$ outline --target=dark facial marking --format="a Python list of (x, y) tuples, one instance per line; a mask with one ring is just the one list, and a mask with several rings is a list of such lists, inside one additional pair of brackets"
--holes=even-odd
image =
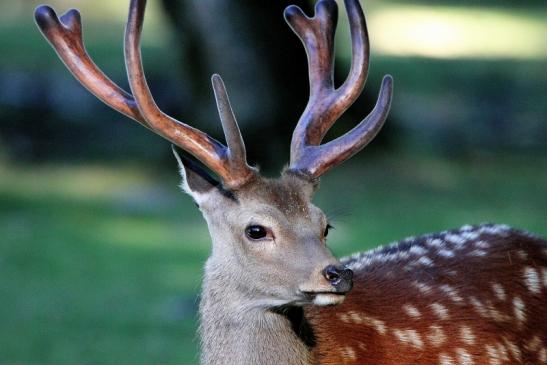
[(308, 321), (305, 316), (303, 307), (291, 306), (284, 306), (282, 307), (274, 308), (272, 311), (287, 318), (291, 324), (291, 328), (300, 340), (310, 349), (316, 346), (317, 342), (313, 329)]

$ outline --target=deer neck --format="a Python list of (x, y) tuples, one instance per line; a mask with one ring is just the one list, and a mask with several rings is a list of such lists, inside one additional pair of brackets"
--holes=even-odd
[(223, 274), (210, 258), (206, 266), (200, 309), (201, 365), (222, 364), (256, 364), (264, 365), (275, 364), (308, 365), (313, 363), (311, 349), (314, 343), (313, 336), (307, 327), (302, 308), (296, 307), (290, 307), (279, 309), (273, 309), (256, 300), (248, 299), (250, 294), (243, 292), (235, 280), (227, 282), (226, 278), (231, 276)]

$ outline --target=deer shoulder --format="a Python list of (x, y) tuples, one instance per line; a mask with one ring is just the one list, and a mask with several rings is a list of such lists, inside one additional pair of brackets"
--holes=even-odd
[(397, 364), (546, 364), (547, 317), (545, 307), (547, 300), (547, 241), (504, 225), (485, 224), (476, 226), (464, 226), (459, 229), (407, 239), (372, 251), (355, 254), (341, 261), (354, 271), (354, 287), (342, 304), (336, 307), (308, 307), (307, 313), (319, 343), (330, 344), (316, 349), (322, 364), (350, 363)]

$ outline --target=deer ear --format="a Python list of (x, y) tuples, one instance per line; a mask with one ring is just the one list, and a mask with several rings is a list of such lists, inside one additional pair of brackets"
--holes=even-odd
[(210, 194), (216, 192), (220, 189), (222, 189), (221, 184), (216, 180), (204, 169), (195, 162), (187, 157), (183, 154), (179, 154), (175, 146), (172, 146), (173, 153), (178, 163), (180, 174), (182, 178), (181, 187), (185, 192), (191, 196), (198, 205), (204, 202)]

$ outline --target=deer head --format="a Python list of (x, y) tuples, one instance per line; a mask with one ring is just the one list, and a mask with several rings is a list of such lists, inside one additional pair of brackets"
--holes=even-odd
[(392, 93), (392, 80), (389, 75), (384, 78), (377, 103), (372, 112), (351, 131), (325, 144), (320, 144), (327, 131), (361, 93), (367, 76), (369, 61), (369, 42), (363, 12), (357, 0), (345, 0), (351, 29), (352, 49), (352, 65), (346, 81), (336, 89), (333, 79), (334, 51), (333, 47), (337, 16), (337, 6), (334, 0), (323, 0), (317, 4), (314, 18), (309, 18), (298, 7), (290, 6), (285, 10), (285, 19), (304, 45), (308, 59), (310, 87), (309, 101), (297, 125), (292, 138), (290, 164), (278, 179), (263, 178), (257, 169), (248, 165), (244, 144), (222, 78), (213, 74), (212, 83), (225, 138), (225, 145), (202, 132), (163, 113), (155, 103), (145, 79), (139, 46), (145, 9), (146, 0), (131, 0), (125, 35), (125, 61), (131, 92), (127, 93), (105, 76), (88, 56), (83, 43), (80, 14), (72, 9), (59, 18), (49, 6), (38, 7), (35, 14), (38, 26), (69, 69), (80, 82), (107, 105), (130, 117), (192, 155), (219, 176), (219, 183), (196, 163), (174, 150), (183, 180), (182, 187), (194, 199), (206, 220), (214, 243), (205, 275), (228, 277), (245, 294), (246, 302), (266, 307), (310, 303), (325, 305), (340, 303), (352, 286), (352, 271), (341, 266), (325, 245), (329, 225), (324, 213), (311, 202), (321, 175), (358, 152), (378, 133), (388, 114)]

